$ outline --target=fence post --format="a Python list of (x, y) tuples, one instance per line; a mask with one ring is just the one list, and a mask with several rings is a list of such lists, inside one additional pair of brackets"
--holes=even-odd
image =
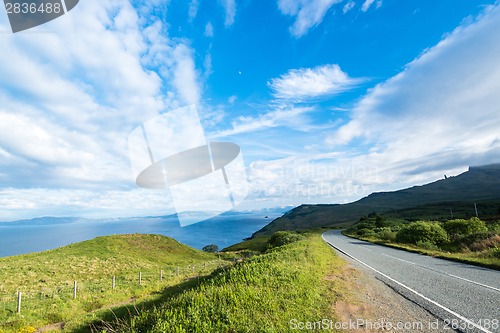
[(160, 270), (160, 282), (164, 281), (163, 280), (163, 270)]
[(192, 272), (194, 275), (195, 269), (195, 265), (192, 265)]
[(113, 274), (112, 279), (112, 288), (114, 291), (115, 287), (115, 277)]
[(142, 272), (140, 272), (139, 275), (139, 285), (142, 285)]
[(205, 261), (204, 263), (204, 269), (206, 269), (206, 267), (207, 263)]
[(74, 283), (73, 292), (73, 299), (76, 299), (77, 295), (77, 282), (75, 279)]
[(22, 295), (21, 291), (18, 291), (17, 300), (17, 313), (20, 313), (21, 311), (21, 303)]
[(179, 274), (179, 266), (177, 266), (177, 277)]

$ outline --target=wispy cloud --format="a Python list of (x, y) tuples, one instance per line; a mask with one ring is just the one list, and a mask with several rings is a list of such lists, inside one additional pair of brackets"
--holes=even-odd
[(107, 190), (98, 192), (84, 189), (58, 189), (36, 188), (23, 189), (3, 188), (0, 191), (0, 205), (2, 209), (2, 215), (0, 221), (9, 221), (44, 216), (74, 216), (94, 218), (106, 218), (166, 215), (175, 213), (175, 209), (171, 203), (168, 191), (155, 191), (140, 189), (134, 189), (129, 191)]
[(348, 90), (361, 83), (364, 79), (357, 79), (351, 78), (336, 64), (332, 64), (311, 68), (293, 69), (279, 77), (268, 82), (268, 86), (272, 89), (275, 97), (280, 99), (301, 100), (322, 97), (336, 94)]
[(500, 29), (500, 7), (487, 7), (485, 13), (472, 23), (466, 23), (447, 36), (438, 44), (409, 64), (404, 71), (372, 89), (359, 103), (354, 109), (351, 121), (329, 137), (328, 144), (334, 146), (349, 144), (359, 138), (371, 147), (370, 152), (362, 158), (367, 162), (376, 165), (390, 165), (403, 176), (409, 173), (418, 174), (418, 170), (424, 173), (472, 164), (479, 164), (500, 159), (500, 95), (500, 66), (498, 60), (500, 56), (500, 45), (494, 42), (498, 37)]
[(376, 0), (365, 0), (365, 1), (362, 6), (362, 8), (361, 8), (363, 12), (369, 11), (368, 10), (375, 1)]
[[(2, 190), (9, 188), (8, 194), (1, 193), (4, 199), (20, 198), (25, 194), (20, 188), (39, 188), (38, 193), (30, 197), (35, 208), (38, 194), (39, 209), (30, 214), (42, 212), (47, 203), (43, 202), (44, 193), (58, 193), (75, 199), (66, 208), (78, 210), (85, 202), (67, 193), (84, 190), (97, 197), (107, 191), (123, 191), (124, 198), (135, 187), (129, 164), (126, 138), (132, 129), (163, 111), (199, 100), (201, 92), (191, 50), (183, 40), (170, 40), (164, 33), (165, 26), (151, 15), (139, 16), (153, 9), (149, 7), (134, 9), (128, 1), (93, 2), (83, 1), (78, 6), (79, 16), (67, 15), (38, 28), (39, 34), (7, 35), (0, 38), (0, 47), (5, 51), (0, 53), (0, 180)], [(4, 16), (0, 16), (0, 30), (7, 30), (8, 24)], [(104, 201), (95, 201), (95, 211), (99, 210)], [(47, 29), (58, 33), (44, 33)], [(116, 204), (120, 203), (118, 194)]]
[(221, 4), (225, 11), (225, 27), (229, 27), (233, 25), (235, 21), (236, 11), (237, 9), (235, 0), (219, 0)]
[[(198, 82), (198, 76), (196, 72), (196, 68), (191, 51), (188, 47), (183, 44), (180, 44), (174, 49), (173, 54), (176, 64), (173, 75), (173, 82), (185, 104), (198, 104), (200, 100), (200, 90)], [(211, 69), (211, 60), (210, 62), (210, 71)]]
[[(256, 159), (250, 164), (249, 179), (252, 185), (251, 197), (256, 201), (260, 199), (273, 204), (298, 204), (306, 202), (342, 203), (358, 199), (375, 191), (388, 191), (425, 183), (442, 178), (444, 174), (453, 175), (466, 171), (469, 165), (478, 165), (500, 161), (500, 97), (498, 93), (500, 89), (500, 45), (494, 42), (500, 30), (500, 8), (496, 6), (486, 8), (486, 12), (471, 23), (465, 23), (408, 65), (403, 72), (373, 88), (353, 109), (350, 121), (330, 135), (327, 140), (311, 146), (294, 155), (285, 155), (281, 158)], [(324, 132), (318, 131), (318, 138)]]
[(210, 77), (213, 72), (212, 61), (212, 57), (210, 52), (209, 50), (205, 56), (205, 57), (203, 65), (204, 65), (204, 71), (202, 77), (202, 78), (206, 83), (206, 80)]
[(282, 14), (292, 16), (296, 18), (295, 22), (290, 29), (290, 31), (294, 36), (299, 38), (306, 34), (308, 30), (320, 24), (328, 11), (334, 4), (342, 2), (342, 0), (278, 0), (278, 6)]
[(256, 117), (248, 116), (241, 116), (239, 117), (231, 123), (232, 128), (227, 130), (220, 131), (211, 135), (211, 137), (225, 137), (239, 134), (262, 131), (271, 128), (283, 126), (286, 127), (292, 127), (300, 131), (301, 125), (307, 125), (303, 115), (314, 110), (310, 107), (295, 107), (291, 106), (285, 107), (281, 106), (274, 110), (260, 115)]
[[(364, 79), (353, 79), (343, 72), (338, 65), (326, 65), (320, 67), (291, 70), (285, 74), (268, 82), (267, 85), (273, 90), (273, 94), (276, 99), (270, 102), (271, 109), (257, 116), (241, 116), (231, 122), (231, 128), (215, 132), (210, 136), (215, 138), (226, 137), (248, 133), (261, 132), (267, 129), (279, 127), (288, 128), (294, 131), (303, 132), (322, 130), (337, 126), (337, 122), (331, 122), (316, 124), (306, 115), (315, 110), (315, 106), (301, 106), (297, 103), (305, 101), (310, 101), (316, 98), (330, 96), (347, 90), (362, 82)], [(231, 96), (228, 100), (228, 104), (232, 105), (236, 100), (237, 96)]]
[(354, 1), (350, 1), (346, 3), (343, 8), (343, 13), (345, 14), (355, 7), (355, 3)]
[(214, 28), (211, 22), (208, 22), (205, 27), (204, 35), (207, 37), (213, 37), (214, 35)]
[(199, 4), (199, 0), (191, 0), (190, 4), (189, 2), (188, 13), (188, 17), (190, 21), (194, 20), (194, 18), (196, 18), (198, 12)]
[(233, 95), (228, 98), (228, 103), (231, 105), (235, 103), (237, 99), (237, 96), (235, 95)]

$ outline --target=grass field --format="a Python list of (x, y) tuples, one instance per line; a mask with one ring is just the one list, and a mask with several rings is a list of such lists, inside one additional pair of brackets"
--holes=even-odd
[(267, 243), (270, 237), (271, 236), (258, 236), (230, 246), (221, 251), (228, 252), (239, 252), (237, 251), (246, 252), (264, 252), (267, 248)]
[[(94, 326), (94, 332), (292, 332), (297, 330), (291, 325), (291, 320), (315, 322), (324, 318), (335, 319), (332, 307), (332, 302), (343, 298), (346, 291), (344, 280), (338, 276), (346, 263), (340, 259), (328, 245), (321, 240), (320, 233), (308, 234), (304, 240), (271, 249), (228, 268), (219, 270), (197, 284), (183, 290), (165, 295), (158, 303), (135, 307), (135, 315), (123, 317)], [(244, 243), (237, 246), (240, 250), (246, 248)], [(250, 242), (249, 246), (256, 245)]]
[[(98, 332), (287, 332), (297, 331), (291, 323), (319, 321), (326, 318), (336, 321), (333, 304), (339, 300), (348, 301), (349, 289), (344, 273), (346, 265), (320, 237), (321, 232), (309, 232), (291, 244), (269, 248), (266, 238), (239, 243), (233, 250), (238, 251), (221, 253), (222, 258), (234, 263), (221, 265), (218, 256), (195, 250), (166, 237), (155, 235), (125, 235), (102, 237), (50, 251), (0, 259), (1, 295), (9, 295), (20, 289), (26, 293), (33, 292), (37, 296), (23, 300), (21, 314), (15, 313), (15, 307), (0, 306), (0, 333), (29, 333), (49, 324), (56, 331), (79, 333)], [(72, 299), (73, 280), (78, 280), (78, 298)], [(110, 286), (112, 275), (122, 278), (116, 280), (117, 286), (113, 291)], [(158, 274), (161, 269), (165, 272), (165, 280), (159, 283)], [(143, 284), (138, 284), (138, 271), (143, 271)], [(175, 275), (176, 267), (181, 267), (181, 275)], [(245, 253), (247, 259), (238, 259), (241, 253)], [(192, 266), (198, 266), (196, 272), (191, 271)]]
[[(78, 326), (83, 321), (88, 320), (88, 313), (109, 305), (140, 299), (168, 286), (178, 284), (194, 273), (208, 275), (218, 264), (218, 256), (196, 250), (167, 237), (156, 235), (141, 235), (135, 234), (102, 237), (49, 251), (10, 257), (0, 258), (0, 332), (17, 332), (30, 327), (37, 327), (57, 322), (64, 322), (67, 327)], [(16, 313), (16, 291), (21, 291), (23, 295), (21, 314)], [(73, 299), (74, 280), (78, 283), (77, 298)], [(165, 277), (161, 283), (159, 276), (162, 269)], [(112, 289), (112, 276), (115, 276), (115, 290)], [(139, 272), (141, 272), (141, 285), (139, 285)]]

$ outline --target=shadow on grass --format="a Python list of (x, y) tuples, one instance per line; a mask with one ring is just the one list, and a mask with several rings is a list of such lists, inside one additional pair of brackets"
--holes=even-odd
[(209, 274), (204, 276), (194, 277), (188, 280), (166, 288), (150, 295), (155, 299), (146, 300), (137, 302), (133, 302), (119, 306), (95, 312), (95, 319), (71, 330), (72, 333), (83, 333), (110, 332), (114, 332), (119, 324), (129, 323), (131, 319), (139, 314), (140, 312), (148, 310), (160, 305), (169, 299), (184, 292), (195, 288), (205, 281), (222, 271), (229, 269), (223, 267), (216, 270)]

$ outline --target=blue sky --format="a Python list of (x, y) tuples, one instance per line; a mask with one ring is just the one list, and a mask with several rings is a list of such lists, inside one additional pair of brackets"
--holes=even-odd
[(465, 171), (468, 166), (500, 162), (500, 3), (496, 1), (442, 0), (438, 1), (352, 0), (192, 0), (110, 1), (82, 0), (71, 12), (50, 23), (12, 35), (4, 9), (0, 13), (0, 221), (45, 216), (75, 216), (108, 217), (169, 214), (175, 211), (167, 192), (139, 189), (134, 183), (127, 148), (127, 137), (132, 130), (154, 116), (195, 103), (207, 136), (211, 141), (229, 141), (241, 145), (251, 191), (240, 210), (308, 203), (341, 203), (356, 200), (372, 192), (391, 190), (421, 184)]

